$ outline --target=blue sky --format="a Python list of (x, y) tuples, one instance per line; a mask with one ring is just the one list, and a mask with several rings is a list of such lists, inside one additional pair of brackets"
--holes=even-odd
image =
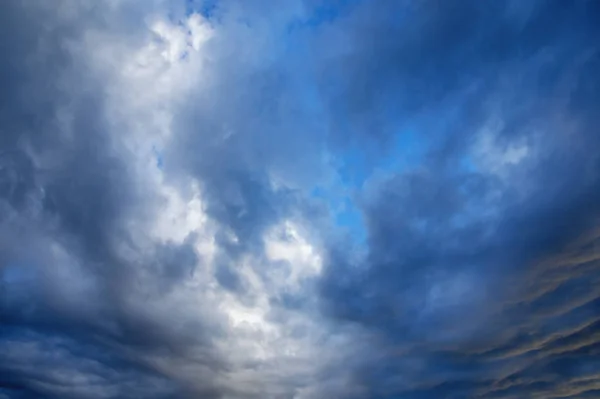
[(600, 11), (597, 1), (519, 1), (205, 0), (56, 0), (52, 3), (10, 0), (0, 4), (0, 253), (0, 399), (176, 398), (255, 399), (594, 398), (600, 393), (599, 293), (600, 141), (597, 132), (600, 98)]

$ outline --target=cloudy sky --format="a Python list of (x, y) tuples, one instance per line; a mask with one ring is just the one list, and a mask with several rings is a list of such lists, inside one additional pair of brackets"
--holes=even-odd
[(298, 399), (591, 398), (600, 396), (600, 4), (591, 0), (5, 0), (0, 2), (0, 399)]

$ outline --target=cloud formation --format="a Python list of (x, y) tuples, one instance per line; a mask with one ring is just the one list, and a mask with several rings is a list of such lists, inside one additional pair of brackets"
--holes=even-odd
[(600, 391), (600, 303), (598, 258), (600, 203), (600, 139), (596, 131), (600, 91), (599, 10), (596, 2), (376, 1), (285, 0), (274, 5), (266, 1), (58, 0), (52, 3), (7, 0), (0, 5), (0, 266), (0, 398), (521, 398), (595, 397)]

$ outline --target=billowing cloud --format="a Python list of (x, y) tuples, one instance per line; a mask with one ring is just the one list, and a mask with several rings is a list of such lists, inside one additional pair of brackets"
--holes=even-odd
[(592, 1), (573, 2), (381, 1), (218, 1), (58, 0), (52, 3), (7, 0), (0, 7), (0, 210), (0, 398), (431, 398), (593, 397), (600, 392), (598, 230), (600, 211), (600, 140), (596, 131), (599, 94), (598, 6)]

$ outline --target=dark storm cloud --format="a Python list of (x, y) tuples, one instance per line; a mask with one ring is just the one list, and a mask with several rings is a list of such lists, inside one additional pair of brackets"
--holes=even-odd
[(9, 329), (3, 331), (3, 349), (2, 384), (15, 397), (42, 397), (46, 398), (63, 397), (140, 397), (169, 397), (177, 393), (177, 386), (151, 369), (127, 360), (107, 346), (98, 346), (80, 339), (73, 340), (51, 333), (42, 333), (24, 329)]
[[(326, 29), (338, 51), (322, 69), (332, 82), (324, 91), (333, 95), (332, 107), (334, 123), (365, 139), (384, 140), (411, 128), (427, 143), (428, 152), (422, 165), (373, 180), (365, 186), (363, 211), (368, 233), (368, 253), (362, 261), (347, 260), (334, 248), (322, 289), (327, 309), (334, 317), (364, 326), (378, 337), (379, 350), (357, 367), (357, 379), (369, 389), (368, 397), (443, 398), (580, 397), (597, 393), (598, 307), (596, 237), (575, 241), (594, 230), (600, 216), (600, 182), (597, 125), (600, 54), (598, 46), (598, 8), (596, 2), (421, 2), (370, 2), (357, 6), (351, 15)], [(527, 151), (521, 160), (511, 159), (506, 150), (516, 143), (526, 143)], [(494, 145), (475, 156), (482, 135), (492, 135)], [(499, 152), (504, 156), (501, 163), (492, 165)]]

